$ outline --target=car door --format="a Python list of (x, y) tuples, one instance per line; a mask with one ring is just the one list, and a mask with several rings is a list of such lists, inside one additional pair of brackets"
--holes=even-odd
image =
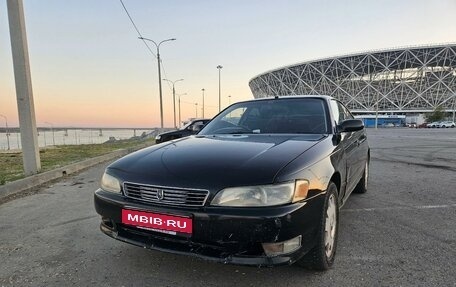
[[(346, 163), (351, 165), (347, 167), (351, 171), (349, 172), (350, 176), (349, 180), (347, 183), (348, 190), (350, 191), (354, 188), (361, 178), (362, 176), (367, 158), (368, 151), (367, 138), (366, 133), (364, 129), (350, 133), (350, 143), (351, 147), (350, 152), (350, 161)], [(353, 115), (350, 112), (344, 105), (338, 102), (340, 110), (342, 110), (344, 114), (344, 119), (354, 119)]]
[[(345, 190), (341, 190), (340, 200), (342, 204), (353, 189), (356, 184), (354, 182), (356, 178), (358, 169), (357, 162), (357, 150), (358, 146), (357, 139), (357, 132), (346, 132), (340, 134), (340, 145), (344, 152), (345, 164)], [(331, 101), (331, 108), (336, 125), (345, 120), (352, 118), (351, 114), (350, 114), (345, 111), (345, 107), (338, 101), (333, 99)]]

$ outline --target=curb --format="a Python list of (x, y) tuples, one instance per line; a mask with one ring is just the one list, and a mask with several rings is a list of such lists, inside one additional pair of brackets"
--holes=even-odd
[(0, 199), (16, 194), (28, 191), (36, 187), (51, 181), (62, 178), (68, 175), (107, 161), (123, 156), (136, 150), (138, 150), (134, 148), (130, 149), (120, 149), (110, 153), (81, 161), (48, 171), (44, 172), (21, 179), (0, 186)]

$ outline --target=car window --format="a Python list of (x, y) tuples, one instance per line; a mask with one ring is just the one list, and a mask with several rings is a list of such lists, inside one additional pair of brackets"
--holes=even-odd
[(328, 128), (327, 111), (324, 100), (313, 98), (302, 98), (290, 99), (285, 99), (263, 100), (239, 103), (232, 106), (213, 119), (199, 134), (225, 134), (248, 133), (260, 134), (291, 133), (327, 133)]
[(204, 125), (204, 122), (202, 121), (196, 121), (191, 125), (193, 126), (200, 125)]
[(334, 119), (336, 122), (336, 124), (338, 124), (342, 121), (348, 119), (354, 119), (353, 115), (352, 115), (346, 107), (336, 100), (331, 100), (331, 106), (332, 112)]
[(331, 108), (334, 120), (335, 120), (336, 124), (338, 124), (345, 119), (345, 115), (343, 111), (342, 109), (341, 111), (341, 105), (335, 100), (331, 100)]
[(183, 126), (182, 126), (181, 130), (185, 130), (186, 129), (193, 124), (192, 123), (191, 121), (187, 123)]
[(353, 115), (350, 112), (344, 105), (339, 102), (338, 103), (338, 104), (340, 108), (340, 110), (342, 110), (344, 115), (344, 119), (354, 119)]

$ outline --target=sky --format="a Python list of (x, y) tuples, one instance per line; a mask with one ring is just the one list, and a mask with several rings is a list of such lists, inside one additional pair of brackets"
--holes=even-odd
[[(299, 1), (235, 0), (231, 1), (207, 0), (178, 1), (122, 0), (142, 35), (155, 41), (173, 38), (178, 40), (162, 43), (160, 50), (163, 66), (162, 77), (172, 80), (185, 79), (175, 84), (176, 92), (181, 95), (182, 120), (202, 115), (202, 88), (205, 88), (205, 117), (213, 117), (218, 111), (218, 65), (222, 65), (221, 76), (222, 109), (232, 102), (253, 99), (248, 83), (251, 78), (268, 70), (305, 61), (363, 51), (408, 46), (456, 42), (455, 20), (456, 0), (330, 0)], [(100, 127), (158, 127), (160, 123), (157, 60), (143, 44), (125, 12), (119, 0), (23, 0), (24, 6), (37, 126), (48, 126), (50, 122), (55, 126)], [(10, 126), (18, 126), (18, 119), (6, 0), (0, 0), (0, 114), (7, 116)], [(173, 127), (173, 99), (171, 87), (163, 81), (164, 127)], [(151, 43), (150, 47), (155, 53), (155, 46)], [(176, 121), (178, 108), (176, 97)], [(4, 124), (0, 117), (0, 127)]]

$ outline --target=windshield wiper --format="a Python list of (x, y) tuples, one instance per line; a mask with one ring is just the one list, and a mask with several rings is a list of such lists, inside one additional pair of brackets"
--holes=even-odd
[(243, 130), (240, 130), (236, 131), (227, 132), (219, 133), (215, 133), (220, 135), (225, 134), (252, 134), (252, 132), (250, 131)]

